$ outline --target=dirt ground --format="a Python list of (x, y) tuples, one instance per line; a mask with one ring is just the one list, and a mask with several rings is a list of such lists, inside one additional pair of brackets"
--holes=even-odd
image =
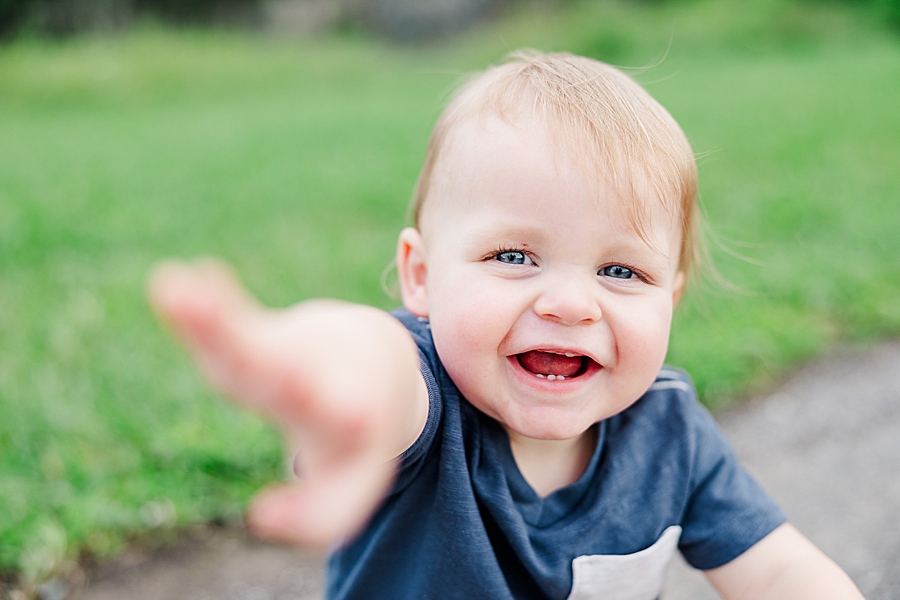
[(238, 527), (213, 527), (192, 532), (181, 537), (177, 544), (167, 550), (150, 552), (136, 548), (125, 556), (90, 573), (88, 585), (78, 593), (70, 594), (73, 600), (315, 600), (323, 598), (323, 556), (268, 544), (248, 536)]
[[(793, 523), (848, 572), (869, 600), (900, 598), (900, 452), (900, 341), (864, 350), (844, 350), (796, 372), (773, 392), (716, 416), (746, 466), (779, 502)], [(50, 582), (40, 594), (42, 600), (303, 600), (322, 598), (322, 557), (249, 539), (239, 528), (208, 528), (184, 535), (180, 542), (167, 550), (150, 552), (134, 549), (118, 560), (89, 571), (83, 583), (62, 581)], [(666, 600), (704, 600), (718, 597), (700, 574), (675, 559), (662, 597)]]

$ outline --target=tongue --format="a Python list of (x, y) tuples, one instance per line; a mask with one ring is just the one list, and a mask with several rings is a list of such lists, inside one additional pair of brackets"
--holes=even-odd
[(530, 351), (518, 355), (519, 363), (526, 369), (536, 374), (551, 375), (561, 375), (567, 377), (571, 377), (580, 371), (582, 366), (582, 357), (578, 356), (572, 357), (568, 357), (563, 355), (540, 351)]

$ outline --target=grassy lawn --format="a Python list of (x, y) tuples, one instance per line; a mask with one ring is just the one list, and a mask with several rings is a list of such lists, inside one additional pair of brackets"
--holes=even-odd
[(426, 49), (390, 47), (349, 33), (314, 41), (273, 40), (238, 32), (141, 29), (125, 35), (63, 41), (22, 40), (0, 47), (0, 570), (40, 580), (83, 550), (103, 557), (135, 533), (203, 520), (237, 518), (252, 489), (286, 473), (278, 438), (268, 426), (218, 400), (204, 386), (173, 342), (154, 322), (143, 301), (146, 274), (164, 256), (219, 255), (233, 263), (250, 288), (269, 304), (282, 306), (307, 297), (332, 296), (390, 308), (398, 304), (380, 288), (433, 121), (452, 82), (521, 45), (586, 53), (624, 66), (656, 65), (634, 74), (680, 121), (701, 158), (701, 190), (711, 227), (710, 248), (719, 271), (736, 289), (710, 283), (695, 286), (677, 316), (669, 361), (688, 369), (711, 406), (759, 389), (787, 370), (842, 341), (864, 342), (900, 334), (900, 110), (900, 39), (878, 28), (871, 16), (833, 6), (696, 0), (653, 7), (640, 3), (587, 3), (557, 12), (523, 11), (450, 43)]

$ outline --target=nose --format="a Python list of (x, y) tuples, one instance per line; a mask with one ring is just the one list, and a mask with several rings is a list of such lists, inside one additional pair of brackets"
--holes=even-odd
[(585, 278), (569, 275), (545, 279), (543, 288), (534, 303), (534, 311), (538, 316), (566, 325), (572, 325), (595, 322), (601, 320), (602, 314), (599, 296), (599, 284), (592, 278)]

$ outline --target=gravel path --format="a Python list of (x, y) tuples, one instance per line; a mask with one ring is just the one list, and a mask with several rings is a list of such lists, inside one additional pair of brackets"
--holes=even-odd
[[(849, 352), (833, 355), (796, 373), (769, 396), (753, 400), (716, 416), (746, 466), (779, 502), (793, 523), (848, 572), (869, 600), (900, 598), (900, 375), (900, 343), (890, 343), (865, 352)], [(253, 541), (235, 529), (203, 530), (163, 554), (130, 554), (92, 574), (90, 584), (70, 598), (82, 600), (302, 600), (322, 598), (321, 557)], [(672, 566), (664, 600), (704, 600), (717, 597), (699, 573), (686, 567), (679, 557)], [(63, 600), (65, 595), (58, 595), (44, 600)]]

